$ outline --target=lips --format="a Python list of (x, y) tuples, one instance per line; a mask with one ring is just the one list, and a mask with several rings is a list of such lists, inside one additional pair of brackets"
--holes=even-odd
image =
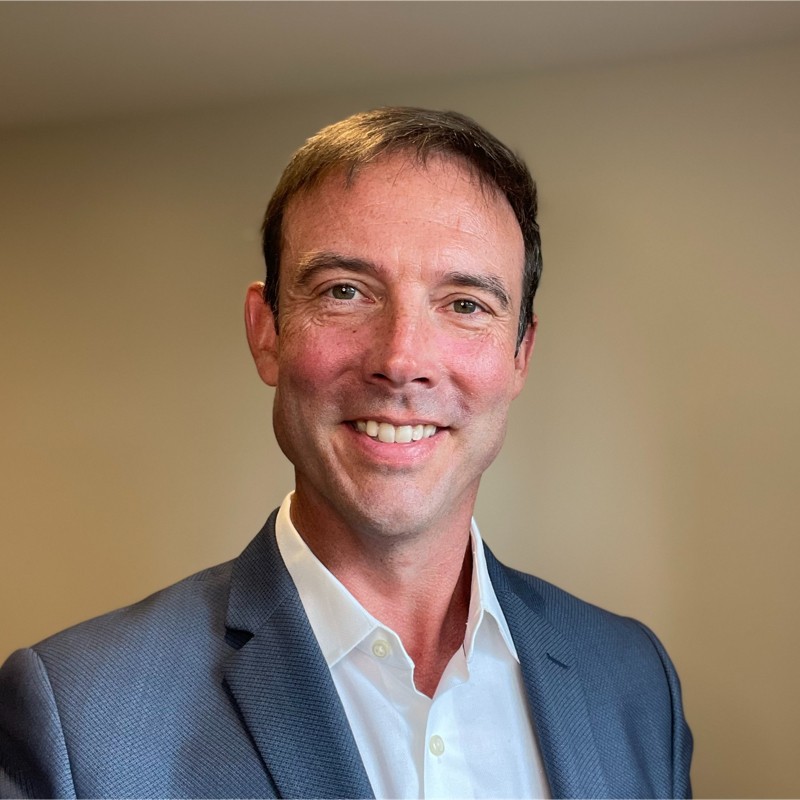
[(430, 424), (404, 425), (396, 426), (390, 423), (371, 420), (357, 420), (354, 425), (358, 431), (383, 443), (409, 443), (432, 437), (437, 431), (437, 426)]

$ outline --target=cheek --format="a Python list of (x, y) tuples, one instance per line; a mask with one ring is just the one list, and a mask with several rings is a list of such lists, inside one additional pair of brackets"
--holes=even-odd
[(460, 381), (469, 394), (484, 403), (493, 402), (510, 395), (514, 384), (514, 362), (512, 353), (507, 352), (507, 348), (494, 346), (489, 342), (484, 341), (477, 344), (471, 343), (453, 350), (455, 357), (453, 364), (457, 362)]
[(302, 333), (291, 329), (287, 331), (284, 340), (288, 345), (279, 352), (279, 382), (288, 388), (301, 392), (304, 397), (313, 397), (320, 394), (320, 389), (330, 385), (334, 378), (357, 365), (363, 356), (364, 344), (360, 339), (359, 331), (343, 331), (310, 324), (303, 329)]

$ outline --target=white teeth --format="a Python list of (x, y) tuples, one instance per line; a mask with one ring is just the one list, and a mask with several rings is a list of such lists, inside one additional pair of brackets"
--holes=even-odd
[(409, 443), (433, 436), (437, 430), (436, 426), (429, 424), (407, 425), (395, 426), (389, 423), (370, 420), (357, 420), (355, 424), (358, 431), (384, 443)]
[(412, 427), (407, 425), (397, 427), (395, 433), (395, 441), (398, 443), (407, 443), (412, 441)]
[(388, 423), (380, 423), (378, 427), (378, 432), (377, 437), (381, 442), (388, 443), (394, 443), (395, 439), (395, 427)]

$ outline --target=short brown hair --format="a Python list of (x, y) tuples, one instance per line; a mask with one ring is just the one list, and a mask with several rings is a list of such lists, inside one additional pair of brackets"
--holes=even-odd
[(352, 182), (359, 168), (388, 153), (408, 151), (422, 163), (432, 154), (453, 156), (464, 161), (486, 185), (501, 192), (510, 204), (521, 229), (525, 251), (522, 302), (519, 319), (518, 346), (533, 320), (533, 301), (542, 270), (541, 240), (537, 220), (537, 193), (535, 183), (524, 161), (475, 121), (456, 112), (428, 110), (410, 107), (384, 107), (352, 116), (324, 128), (296, 151), (283, 173), (267, 207), (262, 229), (262, 242), (266, 268), (264, 299), (272, 307), (277, 325), (278, 315), (279, 276), (282, 245), (282, 222), (288, 203), (296, 194), (317, 184), (335, 169), (345, 169), (348, 183)]

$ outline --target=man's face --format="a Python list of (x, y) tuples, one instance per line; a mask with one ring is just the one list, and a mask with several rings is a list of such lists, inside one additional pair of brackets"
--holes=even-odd
[(522, 388), (533, 343), (532, 329), (515, 355), (524, 254), (521, 230), (506, 199), (482, 188), (466, 168), (454, 160), (435, 157), (424, 167), (398, 154), (361, 169), (351, 187), (338, 172), (291, 201), (284, 218), (279, 307), (279, 334), (275, 336), (271, 312), (252, 287), (247, 315), (250, 342), (262, 379), (275, 387), (274, 424), (277, 441), (296, 469), (296, 490), (292, 513), (299, 528), (342, 526), (356, 535), (400, 536), (465, 523), (472, 511), (480, 479), (502, 445), (510, 402)]

